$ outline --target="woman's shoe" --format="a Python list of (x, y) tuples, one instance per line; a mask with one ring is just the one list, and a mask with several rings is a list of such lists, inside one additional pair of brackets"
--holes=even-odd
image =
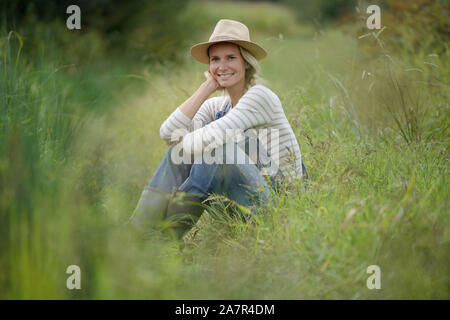
[(149, 186), (146, 186), (143, 191), (140, 199), (135, 210), (130, 218), (129, 223), (142, 230), (147, 231), (158, 227), (163, 221), (166, 215), (166, 211), (168, 206), (171, 195), (165, 192)]

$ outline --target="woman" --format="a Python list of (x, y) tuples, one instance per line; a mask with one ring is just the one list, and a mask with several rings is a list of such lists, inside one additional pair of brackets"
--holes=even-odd
[[(258, 77), (259, 66), (258, 61), (266, 56), (266, 51), (260, 46), (250, 40), (248, 28), (240, 22), (224, 19), (218, 22), (208, 42), (197, 44), (191, 48), (191, 55), (198, 61), (209, 65), (209, 70), (205, 72), (206, 79), (192, 96), (179, 106), (160, 127), (160, 135), (170, 146), (149, 185), (144, 190), (131, 220), (136, 225), (146, 230), (159, 225), (163, 221), (172, 221), (171, 226), (178, 237), (182, 237), (198, 219), (203, 211), (202, 203), (212, 194), (221, 194), (242, 205), (253, 208), (268, 200), (270, 189), (264, 176), (268, 175), (272, 184), (281, 188), (284, 180), (307, 175), (301, 159), (300, 150), (294, 134), (285, 116), (280, 100), (271, 90), (264, 86), (254, 84)], [(220, 97), (209, 98), (216, 90), (224, 90), (227, 94)]]

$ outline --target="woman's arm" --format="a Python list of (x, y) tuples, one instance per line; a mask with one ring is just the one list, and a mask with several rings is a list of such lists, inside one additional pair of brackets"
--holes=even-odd
[(203, 82), (193, 95), (189, 98), (182, 104), (179, 107), (180, 111), (187, 117), (192, 120), (200, 107), (206, 100), (210, 95), (220, 88), (219, 84), (215, 80), (207, 70), (204, 74), (207, 79)]
[[(163, 123), (160, 128), (160, 137), (169, 144), (178, 140), (179, 137), (192, 130), (192, 122), (201, 107), (212, 93), (221, 88), (219, 85), (207, 70), (204, 74), (206, 79), (200, 86), (195, 93), (176, 109)], [(197, 117), (199, 121), (204, 122), (204, 115), (200, 117)]]
[(199, 155), (205, 150), (217, 147), (224, 143), (234, 135), (251, 128), (257, 127), (271, 122), (282, 110), (281, 104), (278, 98), (274, 99), (273, 94), (270, 90), (262, 86), (254, 86), (240, 99), (236, 106), (232, 109), (223, 117), (183, 136), (183, 150), (189, 154)]

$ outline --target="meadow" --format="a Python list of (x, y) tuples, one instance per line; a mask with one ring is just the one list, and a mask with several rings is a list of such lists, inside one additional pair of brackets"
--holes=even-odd
[[(266, 48), (270, 55), (261, 62), (265, 84), (278, 95), (300, 145), (303, 160), (311, 177), (310, 182), (297, 181), (287, 193), (274, 195), (264, 214), (244, 222), (225, 213), (226, 202), (218, 201), (218, 206), (206, 212), (182, 243), (156, 236), (144, 242), (137, 240), (125, 226), (145, 186), (156, 169), (167, 147), (159, 136), (159, 127), (171, 112), (194, 92), (203, 81), (205, 66), (195, 62), (186, 51), (177, 62), (144, 64), (108, 56), (94, 33), (80, 41), (72, 33), (66, 47), (58, 47), (53, 41), (52, 31), (42, 28), (41, 37), (30, 50), (26, 30), (22, 33), (2, 30), (0, 44), (0, 296), (4, 299), (450, 299), (450, 242), (448, 186), (449, 110), (449, 79), (448, 50), (439, 54), (426, 48), (416, 54), (409, 51), (392, 51), (381, 43), (385, 34), (362, 36), (360, 25), (314, 26), (299, 24), (289, 9), (271, 4), (227, 4), (199, 5), (195, 2), (186, 9), (186, 17), (205, 31), (192, 44), (207, 38), (216, 21), (221, 17), (245, 21), (252, 31), (252, 38)], [(68, 265), (79, 265), (82, 273), (82, 290), (67, 290)], [(369, 265), (378, 265), (381, 270), (381, 290), (369, 290), (366, 285)]]

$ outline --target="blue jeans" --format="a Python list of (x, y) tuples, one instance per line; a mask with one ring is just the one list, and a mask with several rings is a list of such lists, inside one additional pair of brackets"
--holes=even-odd
[[(191, 194), (196, 195), (203, 200), (207, 199), (210, 194), (218, 194), (223, 195), (241, 205), (248, 207), (256, 205), (260, 205), (268, 200), (271, 186), (267, 183), (266, 178), (261, 174), (257, 164), (251, 163), (241, 144), (234, 142), (228, 142), (234, 144), (234, 155), (235, 159), (239, 157), (245, 158), (245, 164), (239, 164), (236, 160), (233, 164), (221, 163), (216, 163), (208, 164), (203, 161), (200, 163), (195, 163), (191, 157), (191, 163), (175, 164), (172, 159), (171, 154), (174, 149), (175, 145), (171, 145), (167, 150), (159, 166), (149, 184), (150, 186), (168, 193), (178, 190)], [(282, 179), (281, 173), (274, 176), (269, 176), (270, 185), (280, 188)], [(225, 158), (226, 155), (226, 145), (219, 147)]]
[[(245, 164), (216, 164), (196, 163), (191, 159), (193, 164), (174, 164), (171, 158), (171, 153), (174, 146), (169, 147), (149, 185), (160, 190), (170, 193), (175, 189), (188, 193), (198, 195), (203, 201), (211, 194), (220, 194), (225, 196), (241, 205), (250, 206), (263, 203), (268, 200), (271, 188), (276, 191), (284, 189), (284, 178), (279, 171), (274, 175), (269, 176), (270, 188), (265, 178), (260, 171), (262, 166), (259, 162), (252, 164), (248, 161), (249, 139), (248, 136), (244, 143), (235, 143), (234, 148), (235, 152), (234, 155), (235, 159), (245, 157)], [(267, 165), (270, 161), (262, 145), (257, 141), (257, 158)], [(223, 110), (219, 111), (215, 116), (215, 120), (224, 116), (230, 109), (230, 105), (228, 102)], [(310, 178), (302, 161), (302, 168), (306, 179)], [(222, 146), (222, 152), (226, 157), (226, 147)]]

